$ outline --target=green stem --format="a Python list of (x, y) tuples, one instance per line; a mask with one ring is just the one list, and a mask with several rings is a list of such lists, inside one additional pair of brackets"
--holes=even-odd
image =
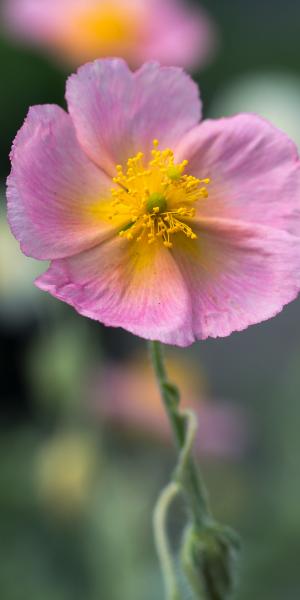
[[(173, 384), (169, 382), (164, 364), (162, 345), (156, 341), (149, 341), (150, 351), (154, 369), (156, 375), (162, 398), (173, 432), (178, 450), (182, 452), (186, 445), (187, 418), (191, 414), (180, 413), (178, 409), (179, 401), (179, 395), (177, 389)], [(192, 519), (198, 530), (206, 526), (211, 519), (211, 515), (208, 503), (207, 494), (200, 476), (193, 459), (188, 454), (185, 458), (185, 468), (180, 470), (180, 475), (176, 470), (175, 475), (175, 480), (177, 473), (179, 478), (184, 478), (183, 485), (183, 491), (186, 496), (190, 510)]]
[(198, 599), (207, 600), (225, 600), (230, 598), (235, 586), (236, 576), (236, 562), (239, 545), (236, 537), (230, 529), (218, 524), (213, 518), (210, 511), (206, 490), (192, 456), (192, 450), (197, 428), (197, 424), (194, 414), (190, 411), (180, 412), (179, 407), (180, 396), (176, 386), (169, 382), (164, 364), (162, 347), (159, 342), (151, 341), (150, 346), (151, 356), (162, 398), (173, 432), (179, 454), (177, 465), (173, 476), (173, 480), (162, 493), (158, 501), (154, 516), (155, 539), (162, 568), (168, 600), (180, 600), (180, 592), (176, 579), (176, 572), (167, 534), (167, 517), (171, 502), (180, 491), (184, 494), (190, 515), (190, 521), (186, 531), (181, 553), (181, 563), (191, 588)]
[(181, 598), (180, 591), (178, 585), (176, 573), (176, 568), (169, 545), (167, 530), (167, 519), (169, 507), (179, 493), (180, 491), (180, 486), (175, 482), (171, 482), (162, 492), (158, 500), (154, 513), (153, 523), (156, 546), (164, 578), (166, 594), (167, 600), (180, 600)]

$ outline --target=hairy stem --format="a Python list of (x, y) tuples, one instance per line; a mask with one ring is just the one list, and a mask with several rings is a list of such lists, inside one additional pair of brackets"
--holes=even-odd
[(192, 455), (193, 445), (197, 429), (197, 422), (194, 414), (190, 411), (179, 411), (180, 398), (178, 390), (168, 379), (164, 364), (162, 347), (159, 342), (153, 341), (149, 345), (154, 369), (165, 408), (172, 428), (179, 455), (176, 468), (173, 475), (172, 482), (164, 489), (159, 498), (154, 515), (154, 525), (156, 545), (164, 578), (167, 600), (181, 600), (180, 588), (178, 583), (175, 563), (168, 539), (167, 530), (167, 517), (172, 502), (179, 493), (184, 495), (189, 514), (189, 520), (181, 546), (181, 564), (191, 589), (198, 600), (229, 600), (235, 587), (236, 575), (236, 560), (239, 550), (239, 542), (237, 537), (230, 529), (219, 524), (212, 517), (208, 502), (207, 493)]
[(192, 519), (198, 529), (203, 528), (211, 518), (207, 495), (204, 485), (191, 455), (191, 446), (186, 452), (186, 436), (189, 429), (188, 424), (188, 420), (192, 418), (190, 413), (179, 413), (179, 394), (177, 389), (173, 384), (169, 382), (164, 364), (162, 345), (155, 340), (150, 343), (150, 351), (154, 369), (156, 375), (162, 398), (174, 435), (176, 444), (179, 452), (185, 452), (184, 461), (184, 468), (180, 468), (180, 461), (175, 474), (175, 479), (180, 479), (183, 489), (183, 491), (186, 496)]

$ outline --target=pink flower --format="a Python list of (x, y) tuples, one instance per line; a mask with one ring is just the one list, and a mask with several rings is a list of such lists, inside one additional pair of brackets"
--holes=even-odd
[(99, 57), (120, 55), (135, 67), (150, 59), (156, 59), (165, 64), (176, 64), (187, 67), (197, 67), (209, 61), (215, 49), (216, 37), (214, 26), (210, 19), (203, 10), (187, 8), (181, 0), (6, 0), (4, 12), (4, 21), (10, 30), (18, 36), (50, 49), (67, 62), (76, 66)]
[[(134, 358), (121, 365), (111, 364), (106, 366), (95, 374), (94, 384), (90, 393), (92, 400), (92, 414), (97, 418), (101, 418), (106, 422), (123, 430), (156, 439), (163, 443), (171, 442), (171, 433), (167, 417), (163, 408), (159, 391), (146, 355)], [(197, 452), (212, 457), (233, 459), (242, 455), (249, 443), (249, 429), (246, 424), (246, 415), (239, 409), (229, 402), (209, 398), (204, 376), (190, 359), (186, 363), (183, 359), (177, 360), (172, 357), (168, 362), (168, 371), (173, 382), (175, 381), (182, 393), (181, 405), (183, 409), (192, 408), (197, 417), (199, 425), (195, 446)]]
[(36, 281), (37, 286), (71, 305), (80, 313), (110, 326), (120, 326), (139, 336), (181, 346), (189, 345), (197, 339), (227, 335), (274, 316), (298, 294), (300, 282), (300, 166), (296, 148), (287, 136), (259, 117), (246, 114), (199, 124), (201, 108), (196, 85), (178, 68), (161, 67), (150, 62), (133, 74), (121, 59), (95, 61), (82, 67), (69, 80), (67, 86), (68, 114), (56, 105), (32, 107), (15, 140), (12, 155), (12, 171), (8, 181), (8, 210), (10, 225), (25, 254), (40, 259), (53, 260), (50, 269)]

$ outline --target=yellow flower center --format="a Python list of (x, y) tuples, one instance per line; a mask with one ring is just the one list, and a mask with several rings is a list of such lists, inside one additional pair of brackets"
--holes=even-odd
[(146, 165), (141, 151), (127, 161), (127, 168), (125, 172), (120, 164), (116, 166), (117, 175), (113, 180), (116, 185), (111, 191), (113, 197), (112, 206), (112, 212), (109, 217), (113, 221), (119, 221), (124, 218), (124, 225), (119, 232), (119, 236), (139, 242), (144, 239), (150, 244), (160, 239), (165, 247), (172, 248), (174, 235), (180, 232), (194, 241), (197, 237), (190, 224), (190, 220), (195, 216), (195, 203), (199, 200), (208, 196), (206, 185), (211, 181), (207, 178), (201, 179), (183, 173), (189, 161), (185, 160), (178, 164), (174, 164), (174, 155), (171, 149), (158, 150), (158, 141), (154, 140), (151, 160)]
[(132, 43), (137, 34), (137, 28), (136, 17), (133, 12), (124, 7), (121, 2), (113, 2), (104, 2), (94, 8), (88, 7), (86, 9), (75, 11), (70, 23), (72, 32), (75, 36), (75, 43), (83, 44), (90, 47), (97, 46), (105, 48), (110, 47), (114, 48), (116, 44)]

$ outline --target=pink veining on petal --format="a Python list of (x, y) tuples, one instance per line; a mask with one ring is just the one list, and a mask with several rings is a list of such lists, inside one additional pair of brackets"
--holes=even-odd
[(12, 170), (8, 180), (8, 217), (12, 231), (20, 243), (25, 254), (40, 259), (51, 259), (71, 255), (95, 244), (110, 235), (112, 228), (110, 224), (105, 224), (95, 218), (92, 208), (98, 205), (100, 199), (110, 195), (111, 180), (89, 160), (78, 144), (71, 118), (60, 107), (53, 105), (35, 106), (30, 110), (26, 120), (15, 139), (12, 152)]
[(128, 246), (127, 240), (117, 237), (90, 250), (66, 259), (54, 261), (47, 272), (36, 280), (37, 287), (72, 305), (80, 314), (102, 322), (107, 326), (122, 327), (147, 339), (159, 339), (167, 343), (182, 345), (189, 345), (193, 340), (189, 322), (191, 313), (190, 299), (181, 274), (171, 254), (165, 247), (162, 252), (154, 243), (149, 249), (147, 258), (135, 250), (134, 246)]
[(223, 337), (270, 318), (279, 313), (285, 305), (295, 299), (300, 289), (300, 239), (284, 231), (258, 224), (246, 224), (242, 222), (215, 218), (211, 219), (202, 220), (198, 233), (197, 248), (188, 240), (173, 252), (175, 260), (183, 275), (189, 290), (193, 315), (191, 319), (194, 339), (205, 339), (209, 337)]
[(300, 178), (299, 157), (295, 144), (281, 131), (265, 120), (253, 114), (241, 114), (233, 117), (205, 121), (185, 135), (175, 149), (178, 162), (184, 158), (189, 160), (189, 172), (196, 176), (211, 177), (208, 199), (199, 205), (199, 214), (203, 216), (228, 218), (265, 225), (289, 231), (300, 237), (300, 204), (299, 200)]
[(156, 63), (147, 63), (135, 73), (131, 72), (125, 62), (119, 59), (95, 61), (80, 68), (77, 73), (68, 79), (66, 95), (70, 114), (75, 125), (79, 141), (86, 152), (94, 162), (109, 173), (115, 174), (115, 164), (126, 162), (129, 157), (142, 150), (147, 158), (152, 148), (153, 139), (158, 137), (162, 147), (173, 146), (181, 139), (183, 135), (199, 122), (201, 115), (201, 104), (197, 87), (191, 79), (181, 69), (173, 67), (161, 67)]
[[(283, 133), (253, 114), (197, 124), (200, 114), (200, 104), (196, 87), (179, 68), (162, 67), (150, 62), (133, 74), (122, 60), (110, 59), (87, 64), (69, 79), (67, 95), (70, 115), (55, 106), (35, 107), (17, 136), (12, 155), (12, 171), (8, 183), (9, 217), (12, 229), (25, 252), (31, 256), (53, 260), (49, 270), (37, 282), (38, 286), (71, 305), (80, 313), (111, 326), (122, 327), (142, 337), (182, 346), (207, 337), (225, 336), (272, 317), (297, 296), (300, 286), (300, 238), (299, 234), (300, 162), (294, 145)], [(130, 186), (112, 178), (116, 163), (125, 162), (137, 152), (149, 157), (150, 145), (155, 136), (163, 147), (171, 146), (178, 160), (188, 159), (187, 173), (199, 178), (211, 177), (208, 198), (197, 198), (196, 216), (179, 213), (175, 203), (173, 208), (185, 226), (176, 227), (170, 244), (164, 236), (151, 237), (145, 226), (150, 211), (143, 195), (143, 214), (137, 216), (129, 210)], [(127, 209), (129, 237), (112, 214), (104, 216), (107, 198), (113, 208), (111, 186), (118, 184), (121, 190), (121, 210)], [(140, 218), (141, 238), (137, 240), (133, 224)], [(148, 187), (142, 192), (138, 171), (135, 194), (149, 193)], [(156, 185), (161, 172), (166, 173), (164, 165), (162, 171), (155, 171), (151, 185)], [(180, 176), (175, 185), (185, 185), (185, 178)]]

